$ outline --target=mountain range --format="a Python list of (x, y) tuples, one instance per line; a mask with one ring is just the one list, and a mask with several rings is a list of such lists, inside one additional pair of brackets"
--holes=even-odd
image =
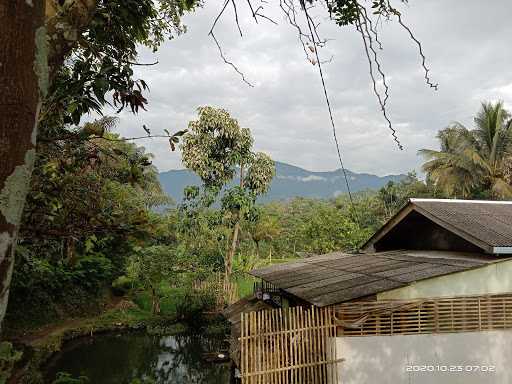
[[(290, 199), (296, 197), (323, 198), (331, 198), (347, 192), (344, 178), (341, 169), (333, 171), (321, 172), (309, 171), (299, 167), (276, 161), (276, 173), (268, 193), (260, 198), (261, 202)], [(191, 185), (201, 185), (200, 178), (188, 169), (164, 171), (159, 174), (160, 181), (165, 191), (178, 202), (182, 201), (184, 187)], [(365, 173), (358, 173), (347, 170), (348, 181), (352, 192), (356, 192), (371, 189), (378, 189), (391, 181), (398, 182), (406, 175), (395, 175), (381, 176)]]

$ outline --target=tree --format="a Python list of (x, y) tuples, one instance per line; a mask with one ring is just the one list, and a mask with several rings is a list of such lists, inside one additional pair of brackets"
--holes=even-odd
[(36, 124), (40, 106), (40, 100), (45, 94), (47, 88), (46, 43), (46, 32), (43, 25), (44, 19), (44, 0), (29, 1), (16, 0), (14, 1), (2, 1), (0, 7), (0, 160), (0, 327), (6, 311), (13, 266), (15, 245), (35, 156)]
[(169, 281), (179, 273), (182, 272), (183, 264), (177, 257), (177, 253), (170, 247), (158, 245), (154, 245), (148, 247), (140, 248), (137, 253), (130, 268), (130, 274), (139, 281), (140, 281), (145, 288), (149, 290), (152, 300), (152, 311), (155, 315), (160, 313), (160, 297), (158, 292), (160, 284), (164, 281)]
[(278, 217), (261, 212), (256, 220), (249, 221), (247, 227), (247, 231), (254, 243), (256, 248), (256, 255), (258, 259), (260, 256), (260, 244), (265, 241), (270, 242), (275, 239), (279, 236), (282, 230), (279, 221)]
[(50, 139), (68, 129), (70, 123), (78, 124), (81, 116), (91, 111), (101, 112), (101, 107), (107, 103), (106, 94), (113, 93), (115, 103), (121, 108), (128, 106), (135, 112), (147, 102), (141, 92), (148, 87), (143, 80), (134, 79), (132, 67), (136, 65), (137, 45), (144, 45), (156, 49), (166, 36), (182, 33), (180, 18), (184, 11), (192, 9), (195, 5), (195, 1), (167, 0), (85, 0), (81, 1), (61, 0), (17, 0), (1, 2), (0, 10), (0, 90), (2, 95), (0, 102), (0, 230), (0, 326), (5, 314), (14, 259), (14, 250), (22, 213), (33, 168), (37, 138), (42, 136)]
[(439, 133), (438, 137), (441, 143), (441, 150), (422, 149), (418, 152), (427, 160), (423, 165), (423, 170), (427, 173), (427, 177), (442, 191), (451, 196), (473, 197), (478, 196), (498, 198), (512, 198), (512, 186), (507, 175), (508, 166), (512, 149), (512, 120), (509, 113), (505, 110), (502, 101), (495, 104), (484, 102), (474, 120), (475, 128), (470, 130), (457, 121)]
[[(58, 140), (47, 143), (40, 143), (31, 184), (32, 192), (28, 197), (22, 223), (21, 236), (26, 239), (82, 239), (92, 235), (103, 236), (110, 234), (128, 234), (141, 229), (144, 222), (148, 220), (147, 210), (158, 205), (169, 203), (169, 198), (162, 190), (157, 177), (158, 173), (156, 169), (151, 163), (151, 154), (145, 153), (144, 148), (123, 141), (115, 134), (104, 132), (104, 139), (94, 138), (87, 140)], [(110, 118), (104, 118), (93, 123), (88, 123), (76, 130), (87, 137), (93, 129), (107, 130), (116, 123)]]
[[(43, 321), (76, 314), (83, 310), (83, 306), (95, 302), (103, 297), (104, 290), (94, 287), (109, 287), (114, 279), (124, 273), (125, 267), (134, 248), (143, 244), (151, 244), (155, 241), (173, 245), (173, 234), (161, 217), (150, 208), (166, 200), (159, 185), (156, 168), (151, 165), (151, 156), (142, 148), (118, 139), (118, 135), (106, 132), (105, 139), (75, 140), (59, 140), (46, 143), (40, 142), (31, 183), (31, 192), (28, 196), (19, 233), (15, 265), (5, 325), (9, 328), (21, 323), (23, 319), (39, 319)], [(76, 129), (81, 134), (94, 130), (88, 124), (105, 126), (103, 119), (98, 122), (87, 124)], [(37, 314), (43, 310), (46, 315)]]
[[(348, 200), (340, 197), (335, 200), (325, 200), (298, 198), (285, 202), (274, 202), (261, 207), (262, 212), (261, 217), (267, 216), (275, 219), (279, 226), (275, 229), (269, 222), (268, 232), (275, 232), (278, 228), (278, 233), (272, 237), (272, 246), (282, 258), (286, 257), (295, 258), (299, 255), (317, 254), (335, 251), (354, 251), (364, 242), (375, 229), (373, 216), (377, 214), (370, 205), (365, 203), (366, 198), (358, 197), (354, 205)], [(353, 209), (359, 210), (355, 216)], [(358, 218), (364, 217), (364, 222)]]
[(341, 250), (348, 251), (352, 251), (356, 250), (368, 236), (368, 230), (360, 227), (352, 218), (350, 214), (343, 214), (332, 204), (320, 201), (315, 204), (305, 218), (300, 228), (300, 236), (307, 240), (303, 246), (302, 250), (309, 253), (320, 254)]
[(386, 185), (379, 190), (377, 196), (383, 207), (384, 213), (384, 220), (388, 220), (404, 206), (410, 198), (433, 197), (435, 194), (430, 186), (424, 182), (419, 180), (415, 172), (409, 172), (406, 177), (398, 182), (389, 181)]
[(225, 110), (211, 107), (200, 107), (198, 109), (199, 119), (189, 123), (189, 131), (184, 135), (182, 144), (183, 162), (186, 167), (194, 171), (201, 179), (203, 183), (203, 195), (201, 200), (203, 205), (210, 206), (227, 186), (235, 177), (237, 170), (239, 171), (239, 185), (226, 189), (221, 198), (222, 207), (233, 228), (233, 233), (230, 246), (225, 258), (225, 266), (226, 280), (230, 277), (232, 270), (232, 262), (237, 246), (241, 220), (250, 213), (257, 196), (266, 192), (275, 173), (274, 162), (265, 154), (251, 152), (253, 141), (249, 129), (240, 127), (238, 122)]

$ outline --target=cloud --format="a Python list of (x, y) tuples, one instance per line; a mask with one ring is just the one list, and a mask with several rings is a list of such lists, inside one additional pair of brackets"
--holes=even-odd
[[(403, 11), (404, 17), (422, 43), (433, 80), (440, 83), (439, 91), (435, 92), (425, 86), (416, 45), (396, 23), (383, 23), (380, 30), (383, 45), (382, 62), (391, 90), (388, 111), (405, 149), (399, 152), (390, 134), (371, 88), (367, 63), (359, 36), (352, 28), (340, 28), (325, 18), (325, 10), (320, 19), (322, 36), (332, 38), (321, 52), (324, 58), (334, 57), (333, 62), (323, 65), (346, 168), (354, 171), (375, 173), (380, 175), (405, 172), (419, 168), (422, 159), (417, 156), (418, 148), (437, 147), (435, 132), (457, 119), (470, 127), (481, 100), (503, 100), (512, 109), (512, 52), (508, 49), (512, 26), (508, 19), (512, 9), (512, 3), (507, 0), (494, 0), (492, 8), (477, 0), (467, 0), (462, 3), (442, 0), (412, 1)], [(275, 159), (316, 171), (340, 168), (317, 68), (306, 61), (294, 30), (284, 21), (279, 9), (271, 4), (265, 6), (267, 14), (279, 22), (278, 26), (262, 21), (255, 25), (247, 8), (239, 7), (240, 22), (244, 33), (243, 38), (238, 35), (232, 14), (228, 11), (218, 26), (216, 34), (228, 58), (235, 63), (256, 87), (252, 88), (245, 85), (234, 71), (220, 59), (215, 43), (206, 35), (219, 9), (219, 3), (207, 2), (205, 7), (184, 18), (189, 30), (186, 34), (165, 44), (157, 54), (141, 50), (141, 61), (159, 60), (158, 66), (137, 67), (137, 75), (147, 80), (151, 88), (148, 111), (135, 115), (123, 111), (118, 129), (123, 135), (133, 136), (141, 133), (143, 123), (155, 131), (183, 129), (196, 115), (196, 108), (204, 104), (224, 107), (254, 134), (256, 149), (270, 154)], [(165, 139), (146, 139), (140, 143), (156, 155), (154, 161), (160, 170), (182, 167), (179, 152), (171, 152)]]
[(305, 182), (320, 181), (328, 181), (328, 179), (324, 177), (315, 175), (309, 175), (304, 177), (300, 176), (277, 175), (276, 177), (279, 179), (290, 180)]

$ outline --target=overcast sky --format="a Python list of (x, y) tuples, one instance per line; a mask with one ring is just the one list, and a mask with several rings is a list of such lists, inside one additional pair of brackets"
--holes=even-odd
[[(405, 149), (400, 152), (392, 139), (371, 89), (367, 60), (364, 54), (361, 38), (352, 27), (339, 28), (327, 19), (319, 18), (321, 35), (332, 40), (320, 52), (324, 58), (335, 57), (324, 69), (347, 169), (384, 175), (418, 169), (421, 162), (416, 150), (427, 147), (437, 148), (436, 132), (454, 120), (470, 125), (481, 100), (503, 100), (512, 109), (512, 22), (512, 2), (508, 0), (411, 0), (403, 16), (422, 43), (433, 80), (440, 84), (437, 93), (425, 85), (416, 46), (395, 23), (384, 23), (379, 30), (384, 47), (381, 60), (391, 88), (388, 111)], [(233, 61), (255, 86), (251, 88), (242, 82), (237, 74), (219, 58), (215, 43), (206, 35), (222, 2), (206, 0), (206, 6), (183, 19), (189, 30), (185, 35), (164, 44), (156, 55), (141, 51), (141, 61), (159, 60), (159, 65), (138, 68), (138, 74), (148, 82), (150, 87), (148, 111), (135, 116), (126, 112), (122, 112), (118, 131), (125, 136), (141, 135), (144, 123), (156, 134), (165, 128), (171, 131), (186, 128), (188, 121), (195, 118), (197, 106), (210, 105), (225, 108), (254, 134), (256, 149), (270, 154), (274, 159), (315, 171), (334, 170), (339, 166), (317, 68), (306, 60), (294, 30), (287, 24), (279, 10), (272, 7), (273, 0), (264, 6), (266, 14), (278, 22), (278, 26), (262, 21), (257, 26), (241, 1), (239, 6), (240, 22), (244, 35), (241, 39), (230, 10), (218, 24), (216, 33), (228, 58)], [(162, 171), (181, 168), (180, 153), (171, 153), (164, 138), (138, 141), (155, 155), (154, 164)]]

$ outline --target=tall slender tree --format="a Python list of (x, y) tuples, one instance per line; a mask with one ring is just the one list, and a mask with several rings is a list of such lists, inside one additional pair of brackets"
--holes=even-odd
[[(225, 266), (226, 280), (230, 277), (232, 270), (232, 264), (237, 246), (241, 219), (249, 214), (257, 196), (266, 192), (275, 173), (274, 163), (267, 154), (251, 152), (253, 141), (249, 129), (241, 128), (237, 120), (231, 117), (228, 111), (207, 106), (198, 108), (199, 114), (199, 119), (189, 123), (189, 131), (183, 138), (183, 143), (181, 147), (183, 154), (183, 161), (186, 167), (194, 171), (202, 180), (204, 193), (201, 201), (203, 205), (211, 205), (222, 192), (222, 188), (226, 188), (221, 199), (222, 207), (233, 229), (231, 244), (225, 257)], [(229, 187), (239, 170), (239, 186)]]

